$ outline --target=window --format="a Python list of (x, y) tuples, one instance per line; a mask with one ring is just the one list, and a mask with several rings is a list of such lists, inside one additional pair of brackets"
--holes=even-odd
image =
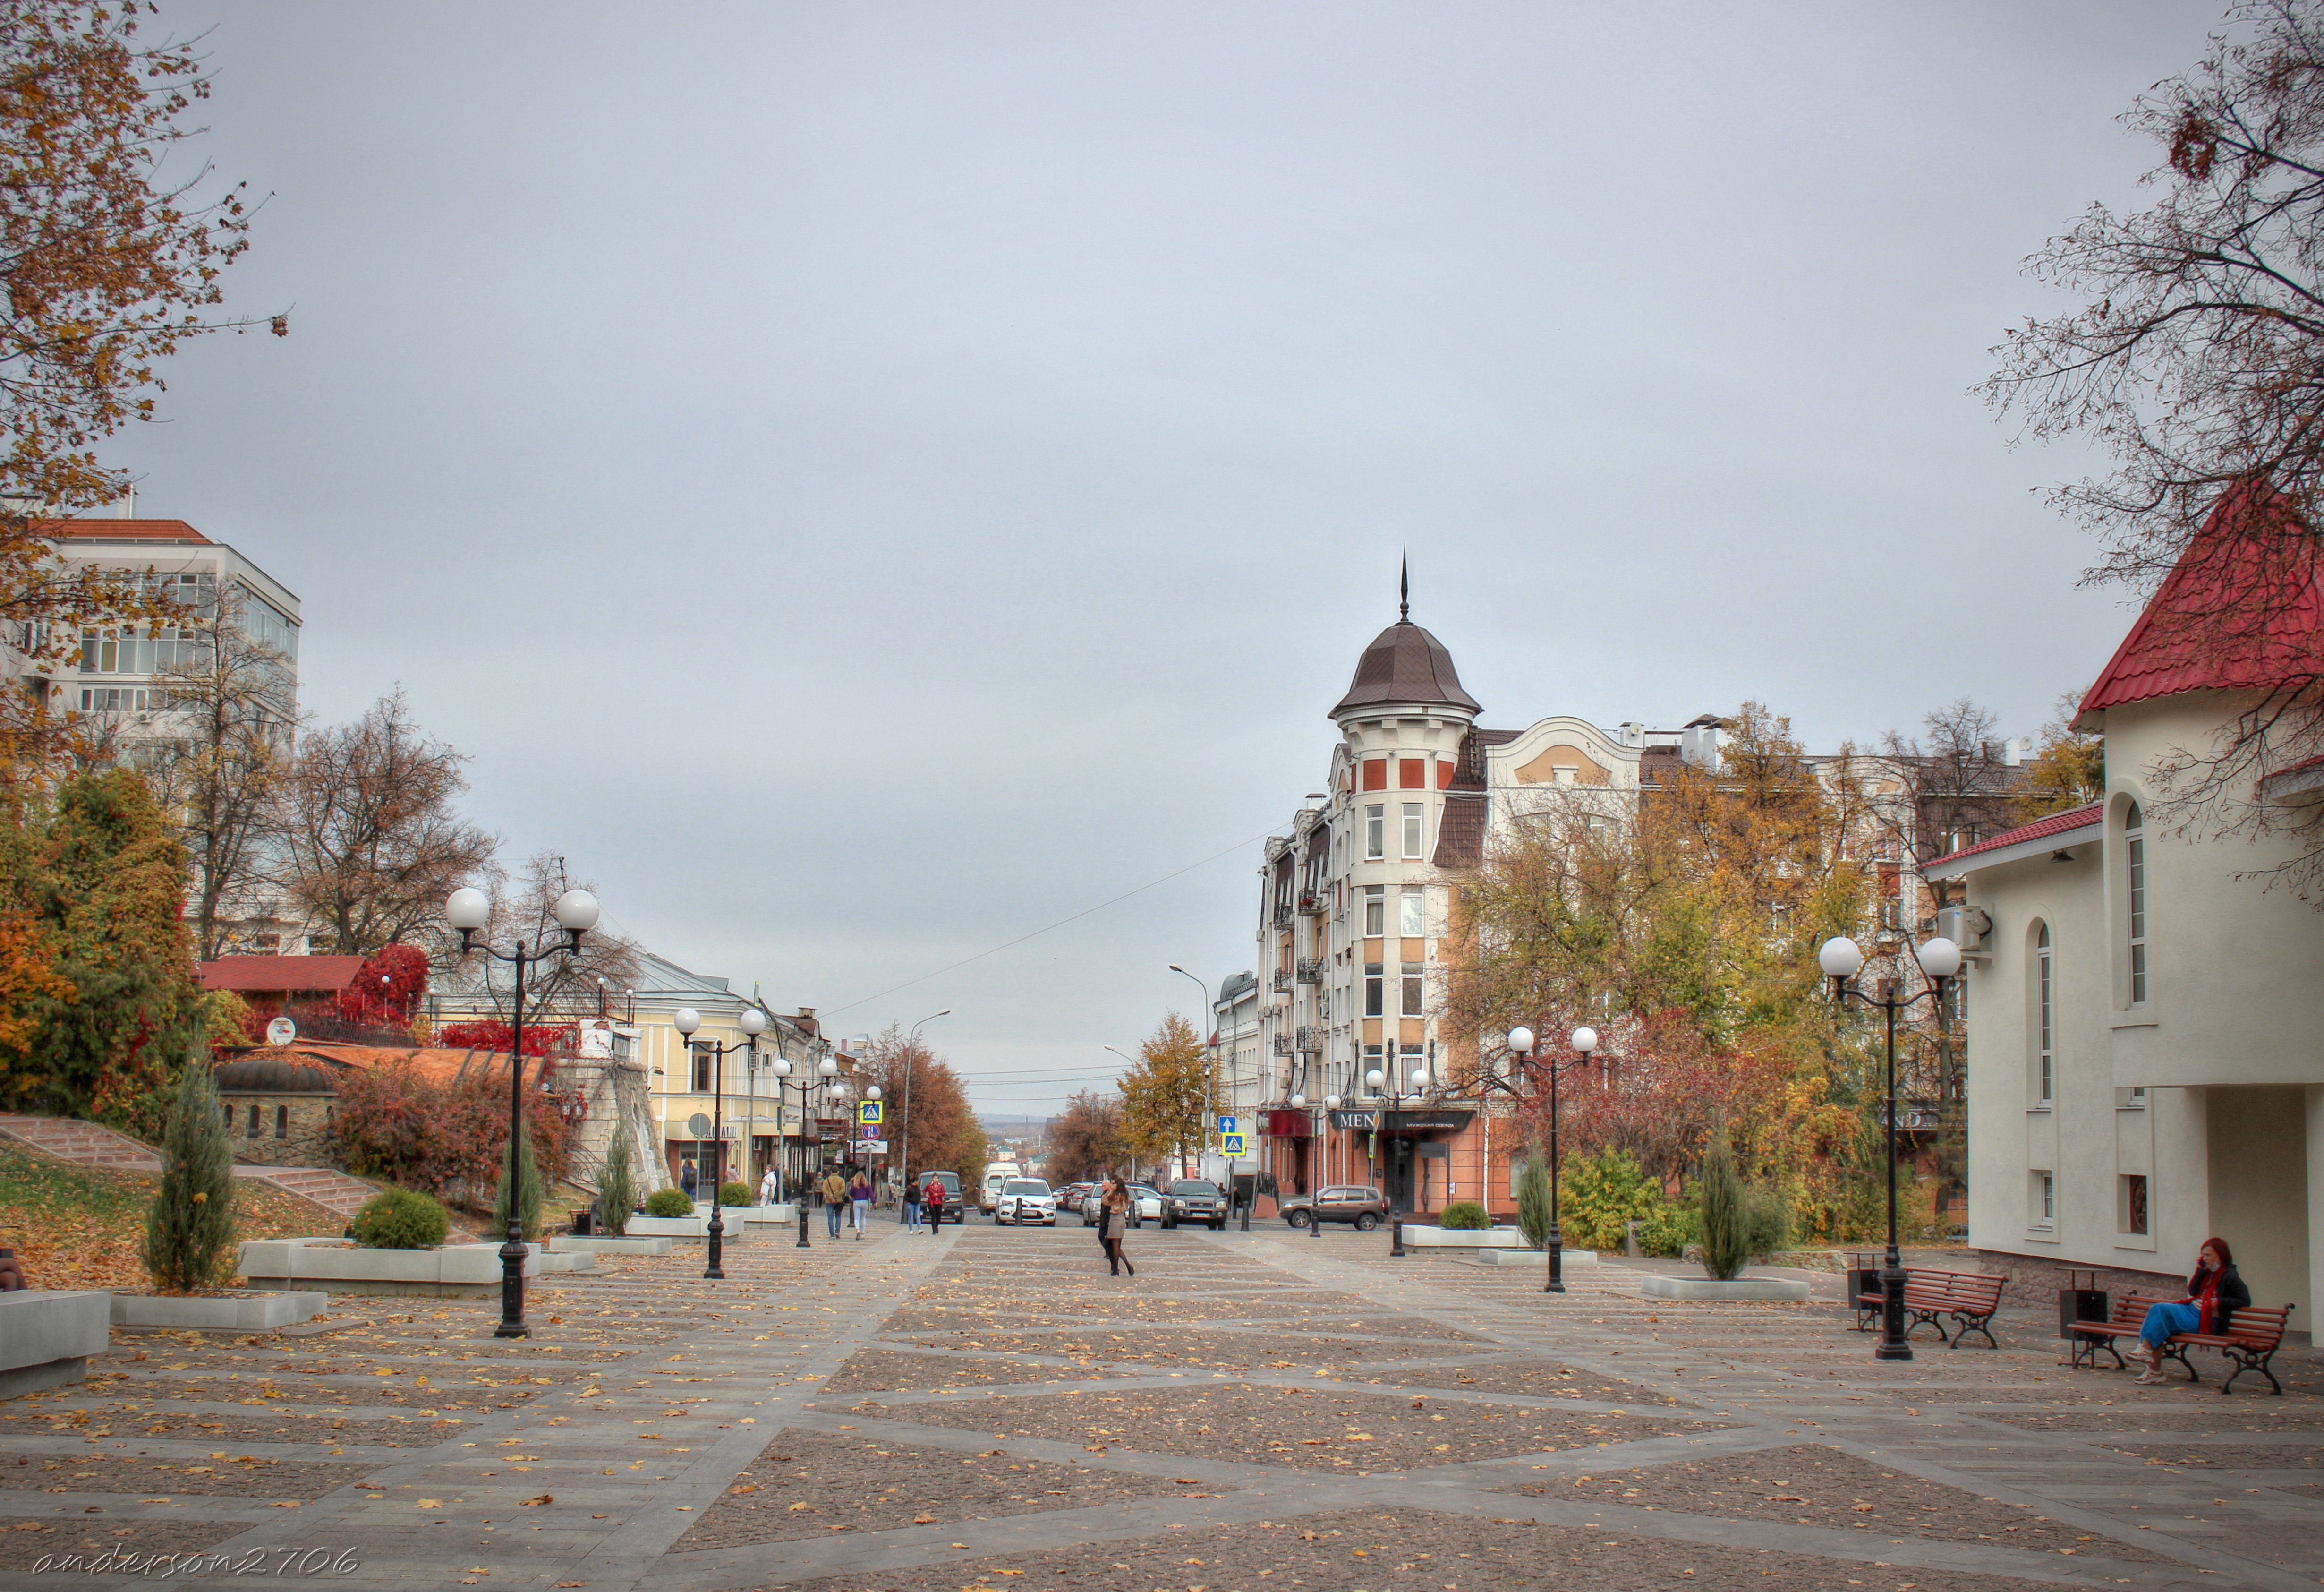
[(1367, 963), (1364, 969), (1364, 1015), (1368, 1017), (1379, 1017), (1384, 1015), (1384, 970), (1382, 963)]
[[(1413, 1088), (1412, 1077), (1415, 1070), (1424, 1068), (1423, 1047), (1416, 1043), (1406, 1043), (1401, 1046), (1398, 1074), (1395, 1087), (1398, 1092), (1411, 1092)], [(1433, 1077), (1426, 1081), (1433, 1082)]]
[(2039, 930), (2036, 951), (2036, 1053), (2037, 1059), (2036, 1103), (2048, 1107), (2053, 1100), (2054, 1067), (2053, 1062), (2054, 1025), (2052, 945), (2051, 934), (2045, 923)]
[(279, 1140), (287, 1139), (289, 1120), (287, 1105), (278, 1105), (275, 1109), (274, 1137)]
[(2129, 1004), (2135, 1007), (2147, 1003), (2146, 888), (2143, 814), (2135, 801), (2126, 808), (2125, 820), (2128, 941)]
[(706, 1047), (699, 1045), (690, 1045), (693, 1075), (692, 1088), (695, 1092), (711, 1092), (713, 1086), (713, 1057)]
[(2145, 1236), (2149, 1233), (2149, 1200), (2148, 1178), (2143, 1174), (2130, 1174), (2118, 1179), (2121, 1189), (2120, 1232), (2130, 1235)]
[(1379, 860), (1385, 857), (1385, 804), (1370, 804), (1365, 808), (1365, 856), (1367, 860)]
[(1405, 859), (1416, 860), (1423, 857), (1423, 804), (1416, 802), (1402, 803), (1402, 855)]
[(260, 1107), (256, 1103), (248, 1105), (245, 1132), (245, 1136), (254, 1138), (260, 1134)]
[(2050, 1171), (2036, 1171), (2030, 1172), (2030, 1201), (2033, 1226), (2045, 1230), (2054, 1226), (2056, 1207), (2054, 1174)]
[(1424, 1016), (1424, 978), (1422, 963), (1401, 963), (1401, 997), (1400, 1014), (1409, 1017)]
[(1364, 933), (1367, 938), (1381, 938), (1385, 933), (1385, 886), (1372, 885), (1366, 888)]
[(1422, 937), (1425, 934), (1425, 886), (1406, 885), (1401, 891), (1399, 932), (1403, 937)]

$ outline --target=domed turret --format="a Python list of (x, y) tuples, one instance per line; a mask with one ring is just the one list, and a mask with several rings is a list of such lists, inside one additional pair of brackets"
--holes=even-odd
[(1336, 720), (1356, 711), (1393, 706), (1451, 709), (1473, 718), (1481, 707), (1462, 686), (1448, 650), (1430, 632), (1403, 617), (1379, 634), (1361, 655), (1350, 688), (1329, 715)]

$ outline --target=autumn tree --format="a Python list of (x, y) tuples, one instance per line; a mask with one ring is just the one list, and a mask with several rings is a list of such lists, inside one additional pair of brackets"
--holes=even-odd
[(1202, 1034), (1185, 1015), (1173, 1012), (1165, 1017), (1152, 1035), (1140, 1045), (1139, 1060), (1119, 1081), (1121, 1101), (1121, 1143), (1127, 1150), (1149, 1162), (1175, 1157), (1190, 1165), (1204, 1142), (1206, 1111), (1214, 1095)]
[(1904, 789), (1896, 800), (1868, 803), (1869, 815), (1899, 854), (1924, 865), (1960, 846), (2015, 823), (2017, 792), (2025, 777), (2019, 766), (2007, 763), (1995, 736), (1997, 721), (1992, 711), (1965, 697), (1924, 715), (1922, 735), (1908, 737), (1892, 731), (1883, 738), (1882, 757), (1901, 775)]
[[(438, 932), (444, 901), (457, 887), (496, 884), (495, 838), (458, 814), (454, 801), (466, 791), (463, 755), (419, 727), (401, 690), (381, 699), (354, 724), (325, 727), (309, 734), (281, 791), (274, 819), (280, 887), (320, 930), (318, 937), (332, 954), (358, 955)], [(522, 892), (507, 905), (517, 921), (526, 919), (531, 897)]]
[(2275, 639), (2285, 615), (2312, 614), (2324, 562), (2324, 0), (2246, 0), (2196, 66), (2140, 95), (2121, 119), (2161, 156), (2145, 179), (2155, 202), (2126, 215), (2097, 203), (2028, 261), (2028, 273), (2078, 302), (2009, 333), (1983, 393), (2033, 440), (2088, 438), (2106, 452), (2108, 468), (2057, 487), (2054, 501), (2100, 540), (2101, 557), (2085, 578), (2150, 592), (2181, 568), (2170, 643), (2187, 658), (2250, 680), (2217, 738), (2158, 769), (2156, 816), (2230, 835), (2299, 824), (2289, 877), (2324, 907), (2324, 827), (2272, 807), (2254, 788), (2259, 779), (2324, 752), (2324, 659), (2310, 642), (2288, 652)]
[[(77, 649), (83, 623), (139, 610), (145, 597), (134, 573), (74, 569), (57, 558), (42, 532), (43, 520), (119, 499), (129, 475), (100, 461), (97, 446), (131, 421), (154, 416), (158, 364), (189, 338), (245, 323), (219, 318), (223, 270), (247, 246), (249, 218), (239, 187), (220, 188), (205, 164), (187, 160), (180, 147), (201, 132), (185, 117), (210, 91), (200, 59), (186, 44), (142, 39), (139, 6), (70, 0), (8, 0), (0, 6), (0, 628), (35, 672), (55, 672)], [(17, 779), (54, 772), (64, 746), (49, 704), (20, 690), (0, 693), (0, 777)]]
[(2018, 819), (2026, 821), (2089, 805), (2102, 799), (2105, 786), (2104, 737), (2073, 728), (2082, 691), (2064, 693), (2057, 701), (2052, 717), (2043, 725), (2018, 799)]
[(1126, 1158), (1122, 1100), (1084, 1088), (1073, 1096), (1064, 1112), (1050, 1118), (1046, 1128), (1048, 1160), (1056, 1174), (1050, 1181), (1067, 1181), (1104, 1175), (1121, 1164)]
[(894, 1156), (908, 1156), (911, 1165), (901, 1169), (914, 1178), (929, 1170), (952, 1170), (961, 1176), (964, 1189), (974, 1188), (985, 1160), (986, 1138), (955, 1070), (926, 1045), (893, 1024), (874, 1039), (863, 1058), (858, 1082), (878, 1085), (882, 1092), (886, 1137), (895, 1146)]
[[(641, 969), (638, 943), (602, 922), (585, 935), (578, 951), (527, 969), (523, 1018), (529, 1032), (597, 1014), (600, 981), (612, 998), (636, 983)], [(564, 943), (567, 936), (554, 916), (555, 902), (570, 889), (595, 890), (595, 883), (571, 875), (562, 856), (544, 850), (527, 858), (512, 876), (496, 873), (490, 876), (491, 917), (481, 938), (497, 946), (521, 939), (528, 949)], [(427, 931), (442, 946), (438, 961), (446, 990), (469, 995), (506, 1019), (514, 1014), (514, 983), (509, 965), (480, 955), (457, 956), (457, 937), (446, 937), (434, 926), (441, 912), (440, 895)]]

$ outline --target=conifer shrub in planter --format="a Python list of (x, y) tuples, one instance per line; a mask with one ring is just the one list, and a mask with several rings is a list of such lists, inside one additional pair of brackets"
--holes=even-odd
[(650, 1195), (645, 1201), (645, 1214), (658, 1217), (684, 1217), (695, 1215), (695, 1201), (681, 1189), (674, 1188), (663, 1188)]
[(1445, 1230), (1478, 1231), (1489, 1229), (1492, 1225), (1489, 1215), (1481, 1204), (1471, 1201), (1460, 1201), (1449, 1205), (1440, 1213), (1438, 1225)]
[(622, 1236), (637, 1200), (629, 1130), (623, 1126), (615, 1129), (601, 1174), (598, 1201), (598, 1222), (610, 1236)]
[(160, 1187), (148, 1211), (143, 1257), (156, 1291), (170, 1294), (192, 1294), (221, 1284), (231, 1277), (239, 1251), (235, 1236), (233, 1157), (209, 1067), (195, 1062), (181, 1069), (159, 1151), (161, 1166)]
[[(530, 1132), (517, 1134), (514, 1171), (519, 1191), (514, 1204), (526, 1239), (535, 1239), (541, 1234), (545, 1188), (535, 1160)], [(504, 1154), (492, 1216), (491, 1236), (496, 1239), (504, 1238), (511, 1222), (511, 1185), (509, 1158)]]
[(352, 1222), (352, 1237), (360, 1247), (376, 1249), (419, 1250), (437, 1248), (443, 1244), (449, 1231), (449, 1216), (445, 1207), (431, 1196), (413, 1190), (394, 1189), (378, 1194), (360, 1207)]
[(1779, 1196), (1772, 1189), (1745, 1181), (1738, 1172), (1727, 1137), (1722, 1134), (1713, 1142), (1697, 1187), (1702, 1234), (1702, 1263), (1711, 1278), (1723, 1282), (1736, 1280), (1752, 1259), (1779, 1251), (1788, 1241), (1788, 1214)]
[(1537, 1150), (1528, 1155), (1520, 1177), (1517, 1193), (1518, 1226), (1528, 1247), (1545, 1250), (1551, 1224), (1551, 1189), (1545, 1157)]

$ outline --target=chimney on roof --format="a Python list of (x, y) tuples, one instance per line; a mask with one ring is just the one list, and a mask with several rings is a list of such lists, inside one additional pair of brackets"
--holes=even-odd
[(1680, 754), (1689, 764), (1717, 773), (1722, 764), (1722, 750), (1727, 739), (1724, 720), (1712, 714), (1703, 714), (1689, 723), (1680, 733)]
[(816, 1016), (816, 1009), (807, 1005), (798, 1008), (796, 1019), (798, 1025), (810, 1037), (821, 1037)]

